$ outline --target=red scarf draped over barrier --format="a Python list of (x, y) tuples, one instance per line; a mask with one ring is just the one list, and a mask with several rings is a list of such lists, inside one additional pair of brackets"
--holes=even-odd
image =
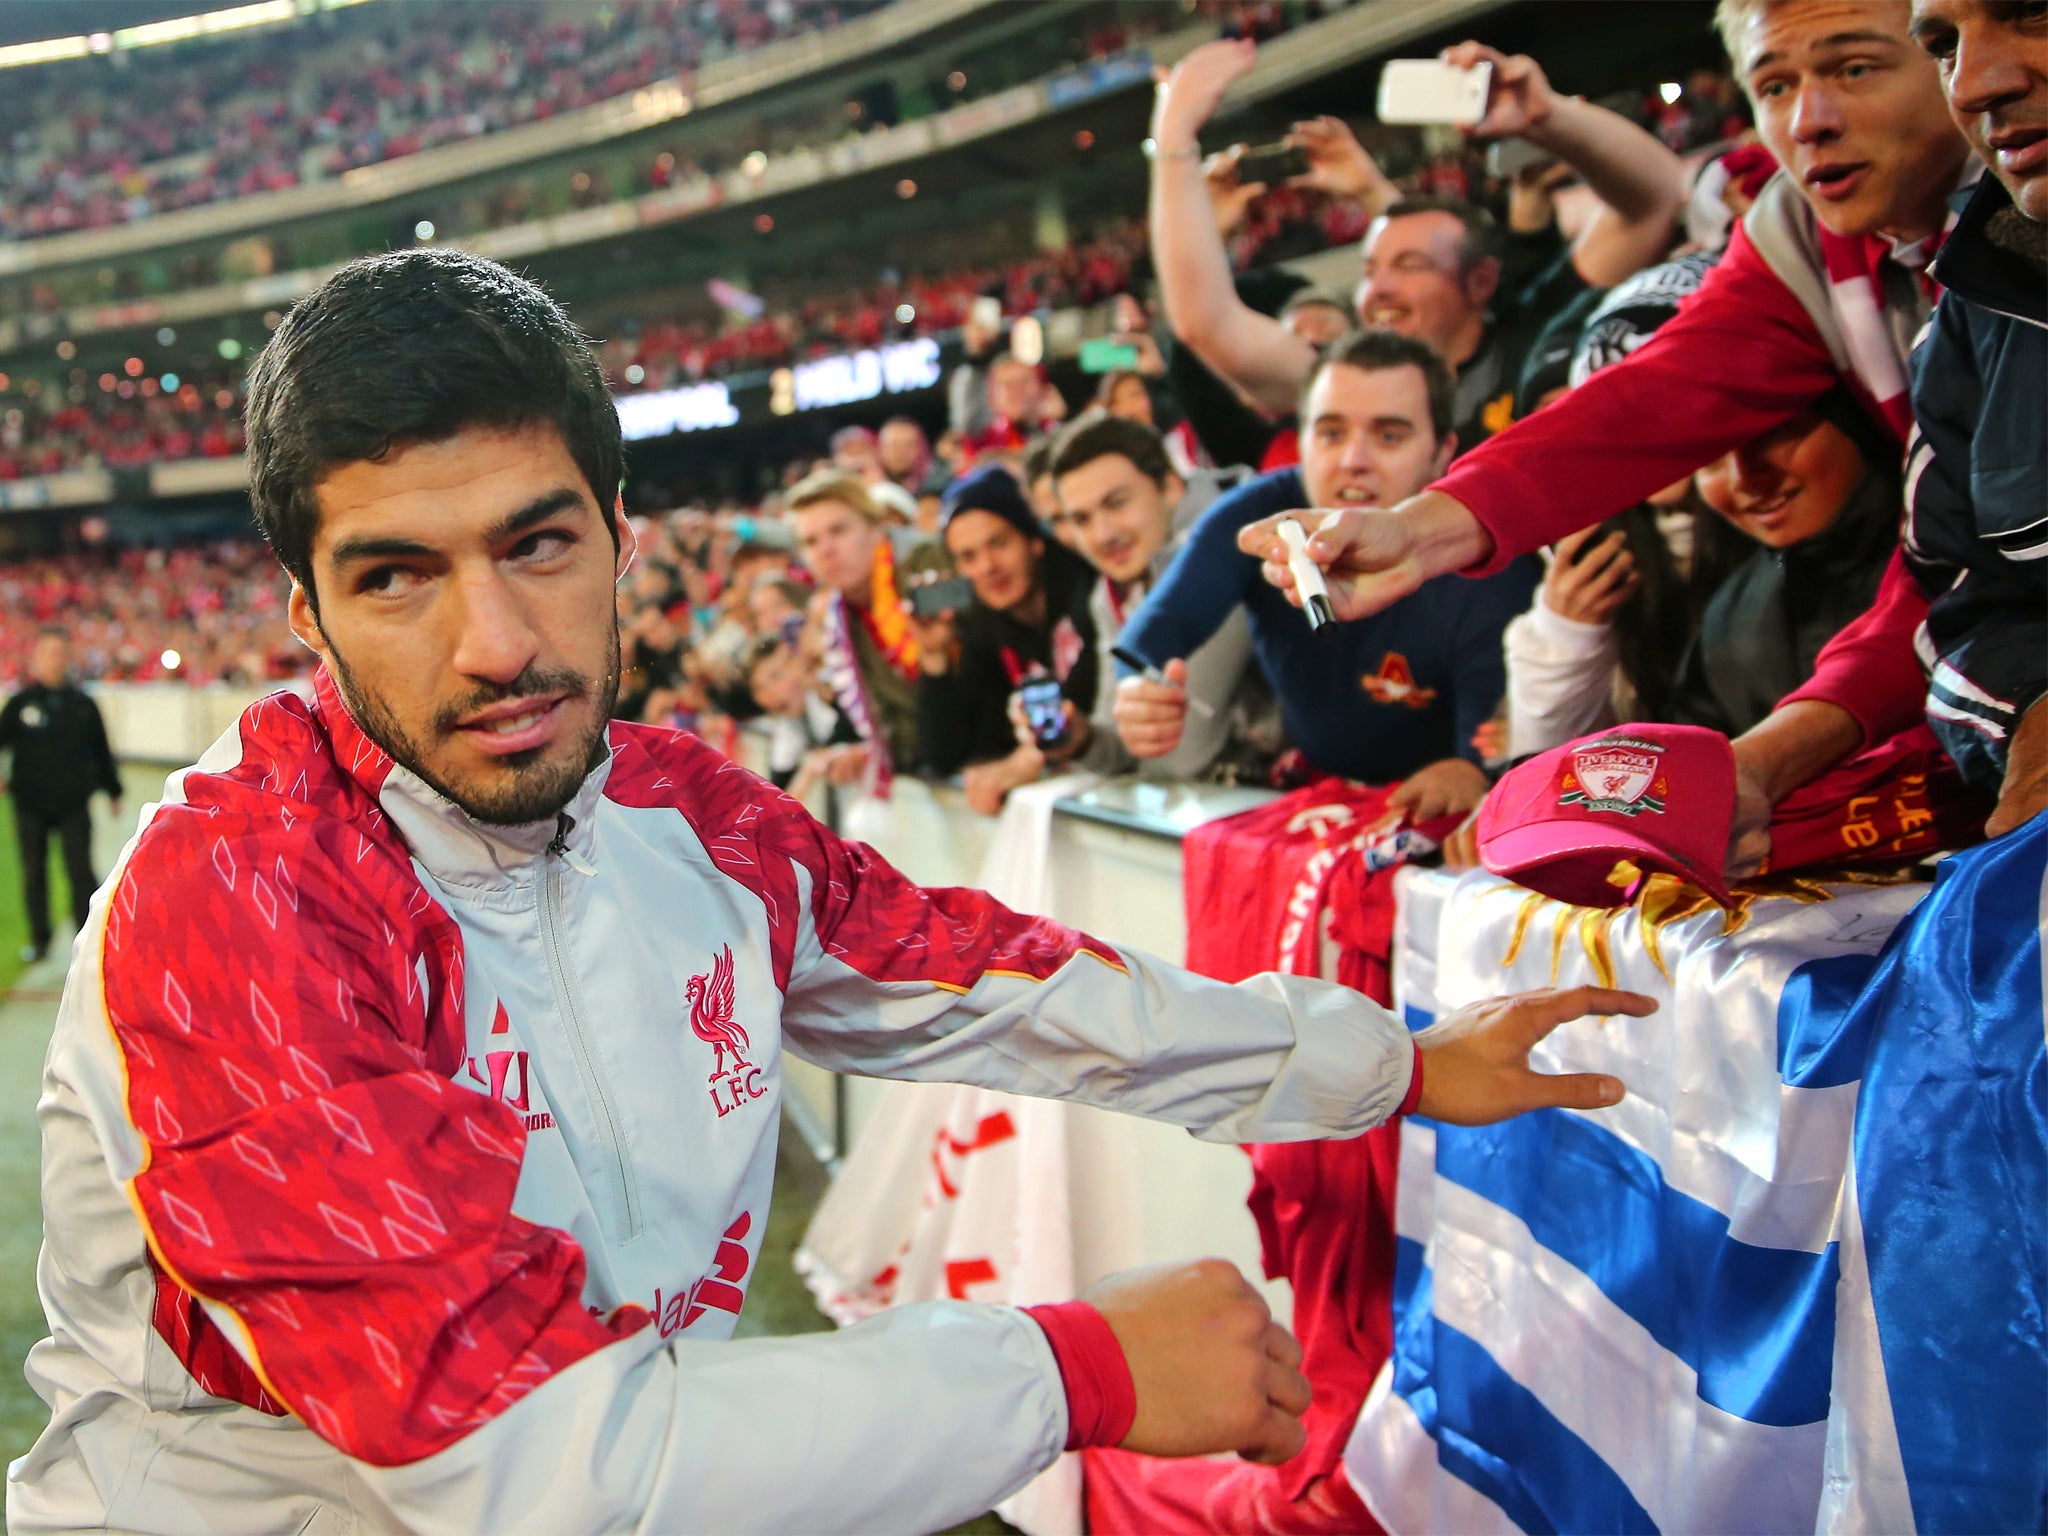
[[(1086, 1501), (1091, 1532), (1106, 1533), (1375, 1533), (1380, 1529), (1344, 1477), (1340, 1457), (1366, 1394), (1390, 1352), (1398, 1127), (1391, 1124), (1354, 1139), (1251, 1146), (1254, 1176), (1248, 1202), (1259, 1230), (1265, 1270), (1290, 1281), (1294, 1298), (1293, 1328), (1304, 1349), (1303, 1369), (1314, 1389), (1305, 1451), (1277, 1469), (1236, 1462), (1158, 1460), (1111, 1450), (1086, 1453)], [(1413, 831), (1385, 809), (1387, 790), (1326, 779), (1251, 811), (1197, 828), (1183, 843), (1188, 968), (1230, 982), (1270, 969), (1332, 977), (1390, 1005), (1395, 867), (1417, 851), (1432, 851), (1455, 820)]]

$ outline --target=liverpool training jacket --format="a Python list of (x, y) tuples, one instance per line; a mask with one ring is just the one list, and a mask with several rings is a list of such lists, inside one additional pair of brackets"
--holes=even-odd
[(960, 890), (925, 891), (687, 735), (625, 724), (557, 822), (511, 829), (477, 824), (366, 739), (323, 674), (313, 706), (285, 694), (262, 700), (146, 816), (80, 937), (48, 1060), (41, 1109), (45, 1238), (38, 1278), (50, 1329), (27, 1368), (53, 1419), (8, 1480), (11, 1530), (185, 1532), (930, 1530), (982, 1511), (1051, 1462), (1068, 1435), (1061, 1373), (1039, 1325), (1020, 1311), (952, 1302), (907, 1307), (827, 1338), (732, 1340), (768, 1218), (784, 1049), (833, 1070), (965, 1082), (1122, 1108), (1231, 1142), (1355, 1135), (1396, 1111), (1415, 1059), (1406, 1030), (1353, 992), (1289, 977), (1219, 985)]

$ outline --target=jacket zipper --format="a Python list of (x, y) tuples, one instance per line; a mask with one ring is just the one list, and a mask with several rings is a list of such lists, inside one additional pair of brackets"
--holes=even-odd
[(594, 872), (568, 848), (567, 838), (574, 820), (565, 813), (559, 817), (556, 836), (547, 847), (539, 890), (540, 925), (546, 962), (560, 1012), (589, 1098), (594, 1106), (608, 1155), (611, 1193), (622, 1243), (638, 1236), (641, 1225), (640, 1204), (616, 1114), (575, 997), (563, 959), (558, 910), (561, 865), (566, 862), (586, 873)]

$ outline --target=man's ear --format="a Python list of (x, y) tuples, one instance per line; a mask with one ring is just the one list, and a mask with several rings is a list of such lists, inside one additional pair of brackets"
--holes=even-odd
[(287, 616), (289, 625), (295, 636), (325, 663), (331, 663), (331, 647), (320, 625), (317, 614), (308, 593), (298, 580), (293, 579), (288, 597)]
[(1445, 474), (1457, 451), (1458, 441), (1456, 432), (1446, 434), (1440, 441), (1432, 461), (1429, 476), (1431, 483), (1440, 478)]
[(623, 580), (631, 569), (637, 554), (637, 536), (631, 523), (624, 512), (622, 494), (615, 502), (613, 518), (617, 534), (617, 552), (615, 566), (615, 582)]
[(1475, 308), (1481, 308), (1491, 303), (1500, 285), (1501, 267), (1498, 258), (1487, 256), (1477, 263), (1461, 277), (1461, 284), (1468, 302)]
[(1161, 484), (1162, 496), (1169, 509), (1176, 507), (1186, 495), (1187, 489), (1186, 482), (1177, 471), (1169, 471), (1166, 478)]

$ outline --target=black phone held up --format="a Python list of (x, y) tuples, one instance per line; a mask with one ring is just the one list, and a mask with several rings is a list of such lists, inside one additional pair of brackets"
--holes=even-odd
[(1237, 171), (1240, 184), (1256, 182), (1274, 186), (1307, 173), (1310, 168), (1306, 153), (1300, 146), (1283, 141), (1247, 148), (1238, 158)]
[(924, 621), (935, 620), (948, 611), (957, 613), (966, 608), (972, 598), (972, 585), (966, 578), (955, 576), (909, 587), (907, 593), (909, 607), (914, 617)]
[(1068, 724), (1064, 697), (1059, 682), (1051, 678), (1040, 678), (1025, 682), (1018, 690), (1018, 697), (1036, 743), (1042, 748), (1048, 749), (1061, 745), (1068, 736)]

